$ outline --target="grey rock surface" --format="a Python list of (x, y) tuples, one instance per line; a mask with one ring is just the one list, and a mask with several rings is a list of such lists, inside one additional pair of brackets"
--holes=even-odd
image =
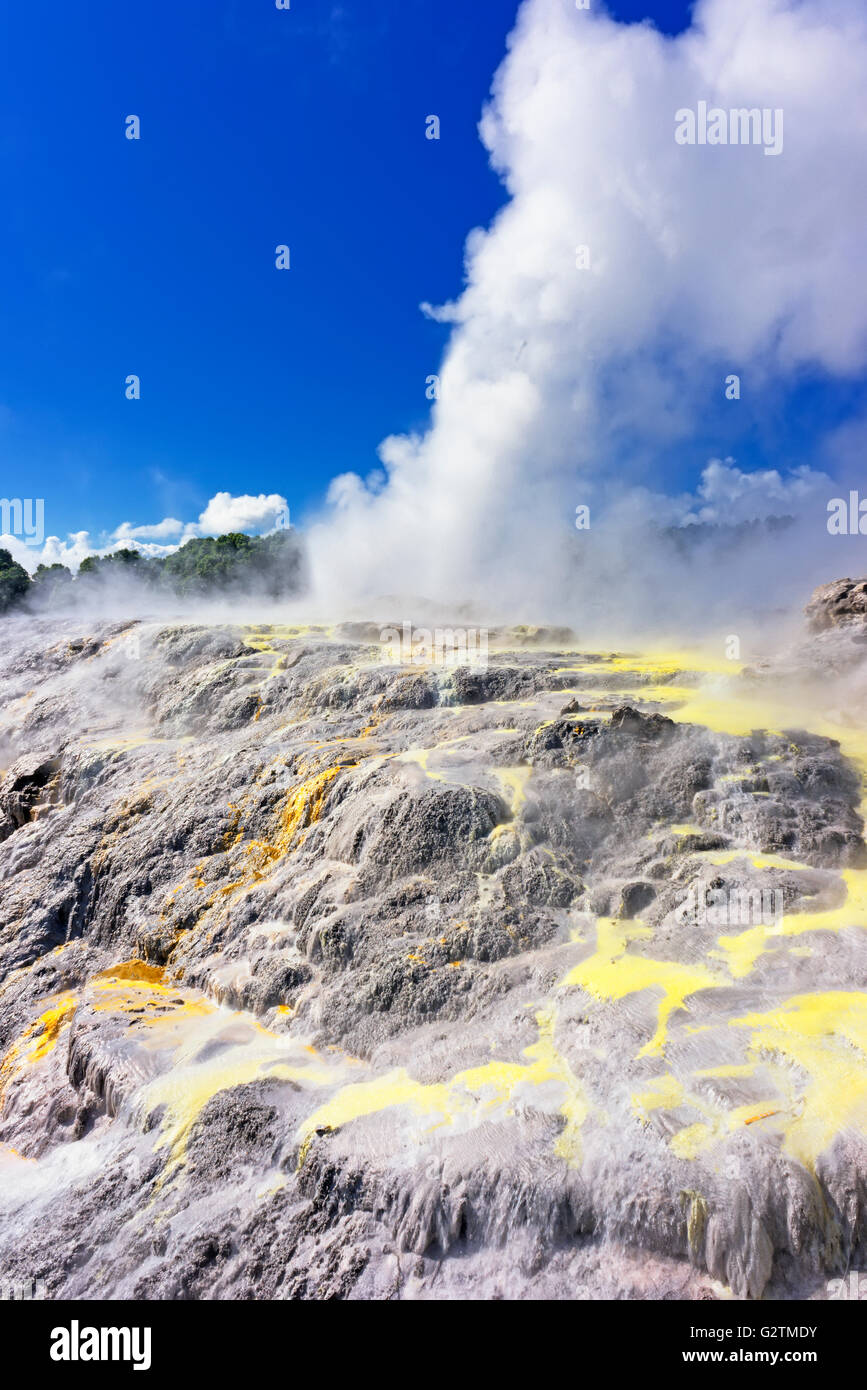
[[(867, 868), (861, 804), (865, 749), (854, 698), (813, 718), (806, 648), (793, 668), (755, 668), (740, 678), (679, 660), (582, 651), (569, 629), (497, 631), (485, 666), (383, 665), (376, 622), (314, 628), (36, 622), (3, 625), (0, 688), (0, 1268), (11, 1278), (44, 1280), (52, 1298), (823, 1297), (829, 1277), (865, 1265), (867, 1225)], [(850, 651), (842, 665), (856, 692), (861, 671)]]

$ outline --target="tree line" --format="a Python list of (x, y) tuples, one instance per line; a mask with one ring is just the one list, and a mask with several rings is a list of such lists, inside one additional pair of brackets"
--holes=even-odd
[(154, 558), (127, 547), (103, 556), (89, 556), (81, 562), (76, 573), (63, 564), (39, 565), (32, 577), (5, 549), (0, 549), (0, 614), (21, 608), (28, 611), (50, 609), (85, 599), (98, 589), (111, 588), (131, 580), (154, 592), (185, 597), (208, 596), (225, 592), (250, 593), (257, 596), (278, 598), (297, 592), (302, 582), (302, 553), (296, 532), (282, 531), (263, 537), (234, 533), (188, 541), (169, 556)]

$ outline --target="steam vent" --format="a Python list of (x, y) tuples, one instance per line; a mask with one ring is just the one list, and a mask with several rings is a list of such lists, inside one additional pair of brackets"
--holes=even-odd
[(43, 1280), (49, 1298), (824, 1298), (827, 1281), (864, 1261), (867, 1224), (867, 852), (864, 841), (865, 701), (863, 580), (817, 591), (800, 639), (782, 656), (752, 669), (690, 653), (591, 652), (568, 629), (490, 629), (485, 663), (406, 662), (381, 644), (377, 623), (294, 628), (6, 619), (0, 689), (0, 1263), (8, 1278)]

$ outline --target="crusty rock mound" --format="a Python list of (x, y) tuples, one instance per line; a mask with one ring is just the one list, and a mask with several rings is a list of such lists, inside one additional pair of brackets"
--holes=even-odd
[(822, 632), (832, 628), (867, 628), (867, 578), (856, 579), (845, 578), (817, 587), (805, 610), (810, 631)]
[[(6, 627), (0, 681), (0, 1268), (10, 1281), (44, 1280), (51, 1298), (608, 1298), (825, 1297), (828, 1278), (867, 1263), (867, 870), (862, 804), (866, 748), (856, 721), (828, 717), (828, 660), (821, 702), (795, 708), (788, 669), (742, 678), (656, 658), (581, 652), (566, 630), (518, 629), (475, 668), (383, 662), (376, 624), (282, 628), (141, 624), (92, 628), (41, 620)], [(843, 645), (865, 656), (844, 634), (825, 633), (805, 646)]]

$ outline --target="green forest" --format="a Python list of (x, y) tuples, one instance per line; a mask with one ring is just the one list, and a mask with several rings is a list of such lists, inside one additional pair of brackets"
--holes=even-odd
[(104, 556), (85, 558), (74, 575), (67, 566), (39, 564), (32, 578), (6, 549), (0, 549), (0, 614), (21, 610), (31, 612), (67, 606), (134, 581), (146, 592), (183, 597), (207, 597), (219, 593), (249, 593), (256, 596), (277, 598), (298, 592), (302, 578), (302, 551), (295, 532), (282, 531), (262, 537), (233, 532), (214, 538), (192, 539), (167, 557), (153, 558), (133, 549), (121, 549)]

